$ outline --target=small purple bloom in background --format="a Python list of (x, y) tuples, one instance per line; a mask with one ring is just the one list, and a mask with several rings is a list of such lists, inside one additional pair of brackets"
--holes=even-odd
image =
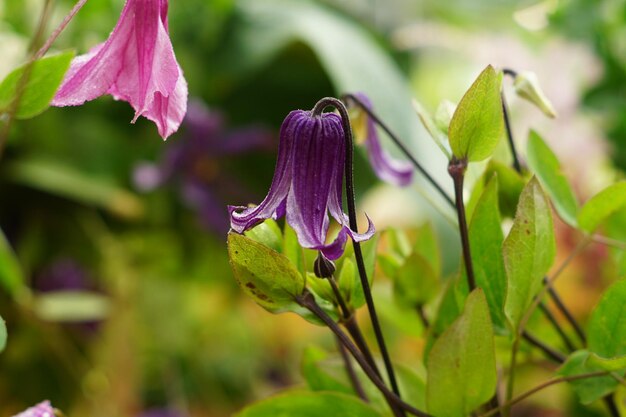
[[(241, 234), (267, 218), (279, 218), (286, 214), (287, 223), (296, 231), (300, 245), (306, 248), (319, 250), (329, 259), (334, 260), (342, 255), (348, 235), (357, 241), (367, 240), (374, 234), (374, 226), (370, 220), (367, 233), (360, 234), (348, 227), (348, 219), (342, 208), (342, 188), (345, 159), (345, 144), (344, 133), (340, 117), (336, 114), (326, 113), (313, 117), (309, 111), (296, 110), (291, 112), (284, 121), (281, 127), (276, 167), (270, 189), (264, 200), (257, 206), (252, 208), (229, 206), (232, 230)], [(329, 210), (331, 215), (342, 227), (336, 239), (329, 244), (325, 244), (329, 225)]]
[(183, 125), (183, 131), (179, 140), (167, 146), (160, 162), (156, 164), (144, 162), (137, 165), (133, 174), (135, 187), (141, 191), (148, 192), (168, 184), (176, 186), (185, 205), (197, 212), (201, 224), (206, 228), (222, 236), (228, 229), (228, 214), (224, 202), (231, 198), (249, 198), (251, 194), (245, 191), (245, 187), (237, 182), (234, 175), (224, 175), (221, 161), (224, 157), (238, 155), (257, 150), (271, 150), (273, 136), (267, 129), (257, 126), (234, 129), (227, 129), (224, 119), (219, 112), (209, 110), (203, 103), (197, 100), (191, 100)]
[(160, 135), (164, 139), (176, 132), (184, 117), (187, 106), (187, 85), (181, 69), (176, 60), (169, 36), (167, 18), (168, 0), (127, 0), (117, 24), (107, 41), (94, 47), (89, 53), (75, 58), (52, 102), (54, 106), (80, 105), (105, 94), (110, 94), (117, 100), (127, 101), (135, 110), (134, 123), (139, 116), (143, 116), (156, 123)]
[(54, 417), (55, 415), (54, 410), (51, 405), (49, 401), (44, 401), (28, 409), (21, 413), (14, 416), (15, 417)]
[[(356, 138), (359, 142), (363, 141), (367, 149), (368, 157), (376, 175), (381, 180), (397, 186), (406, 186), (411, 183), (413, 175), (413, 167), (407, 162), (394, 159), (382, 148), (374, 120), (367, 116), (365, 112), (357, 109), (360, 112), (355, 121), (355, 134)], [(373, 107), (371, 100), (363, 93), (357, 93), (353, 94), (371, 111)]]

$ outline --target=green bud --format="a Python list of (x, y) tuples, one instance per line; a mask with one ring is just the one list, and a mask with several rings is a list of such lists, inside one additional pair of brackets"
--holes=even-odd
[(552, 104), (544, 94), (541, 88), (536, 74), (529, 72), (523, 72), (516, 75), (514, 82), (514, 87), (517, 95), (529, 101), (535, 105), (548, 117), (553, 118), (557, 115), (555, 110)]

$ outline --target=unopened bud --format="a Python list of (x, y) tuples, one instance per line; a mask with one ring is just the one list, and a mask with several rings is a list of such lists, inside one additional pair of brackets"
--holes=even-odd
[(314, 271), (315, 275), (319, 278), (328, 278), (332, 277), (335, 271), (335, 265), (332, 261), (327, 258), (320, 252), (317, 257), (314, 263)]
[(552, 104), (544, 94), (540, 86), (537, 76), (531, 72), (523, 72), (516, 75), (513, 84), (517, 95), (529, 101), (539, 108), (545, 115), (551, 118), (556, 117), (556, 112)]

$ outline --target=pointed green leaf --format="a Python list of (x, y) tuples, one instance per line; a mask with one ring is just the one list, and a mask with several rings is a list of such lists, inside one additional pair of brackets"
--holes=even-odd
[(493, 330), (488, 307), (483, 291), (478, 288), (468, 296), (463, 313), (435, 343), (428, 358), (427, 397), (428, 412), (439, 417), (461, 417), (466, 416), (491, 398), (495, 392), (497, 379)]
[(615, 212), (626, 205), (626, 180), (612, 185), (608, 187), (587, 201), (583, 206), (578, 214), (578, 223), (581, 229), (586, 232), (591, 233), (608, 217)]
[(298, 309), (294, 298), (303, 293), (305, 284), (303, 277), (287, 257), (249, 238), (231, 231), (228, 235), (228, 254), (235, 279), (244, 292), (250, 296), (261, 306), (267, 310), (275, 313), (290, 310)]
[(515, 331), (519, 324), (529, 306), (541, 287), (543, 278), (548, 271), (554, 260), (556, 251), (553, 222), (549, 203), (537, 179), (533, 177), (528, 183), (521, 195), (513, 225), (502, 247), (507, 278), (507, 294), (505, 304), (505, 313)]
[(520, 97), (525, 99), (537, 106), (545, 115), (551, 118), (556, 117), (556, 112), (552, 104), (542, 91), (536, 74), (529, 72), (521, 72), (515, 77), (514, 84), (515, 91)]
[(599, 303), (592, 313), (588, 326), (588, 349), (592, 352), (604, 358), (611, 358), (626, 355), (626, 279), (622, 279), (607, 289)]
[(504, 131), (502, 105), (500, 96), (501, 74), (496, 73), (492, 66), (488, 66), (478, 77), (460, 101), (450, 123), (448, 134), (451, 148), (455, 157), (459, 159), (466, 159), (470, 161), (481, 161), (491, 156)]
[(578, 204), (569, 183), (567, 179), (561, 170), (561, 166), (556, 156), (537, 133), (531, 130), (527, 146), (527, 157), (529, 166), (541, 182), (548, 194), (551, 198), (556, 210), (562, 219), (569, 225), (576, 227), (577, 223), (576, 217), (578, 210)]
[(483, 289), (488, 303), (492, 320), (496, 329), (500, 332), (506, 331), (507, 325), (504, 309), (507, 283), (503, 257), (501, 255), (501, 250), (504, 239), (501, 223), (498, 201), (498, 177), (494, 174), (493, 178), (488, 182), (476, 207), (470, 223), (469, 233), (474, 272), (477, 286)]
[[(589, 404), (597, 400), (614, 391), (619, 383), (612, 376), (608, 375), (571, 381), (568, 383), (573, 389), (582, 404)], [(602, 368), (589, 362), (590, 353), (585, 350), (580, 350), (572, 353), (558, 371), (558, 374), (564, 376), (573, 376), (593, 372), (602, 371)]]
[(15, 118), (24, 119), (31, 118), (42, 112), (47, 108), (55, 93), (60, 85), (74, 55), (74, 51), (70, 51), (36, 60), (32, 65), (27, 64), (11, 72), (0, 84), (0, 113), (10, 111), (26, 70), (30, 71), (15, 114)]
[(293, 416), (304, 417), (381, 417), (381, 415), (368, 405), (355, 397), (344, 394), (329, 392), (312, 392), (294, 390), (288, 391), (253, 404), (238, 413), (234, 417), (289, 417)]

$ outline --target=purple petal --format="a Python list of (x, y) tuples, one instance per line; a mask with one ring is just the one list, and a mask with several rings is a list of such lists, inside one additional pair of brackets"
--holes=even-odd
[(294, 157), (292, 185), (287, 198), (287, 221), (296, 232), (299, 242), (303, 247), (317, 249), (324, 247), (329, 223), (327, 206), (337, 168), (344, 165), (338, 158), (344, 145), (343, 131), (337, 128), (341, 125), (341, 119), (336, 114), (326, 113), (318, 117), (308, 116), (305, 126), (298, 135), (294, 153)]
[(251, 208), (232, 206), (228, 206), (228, 210), (231, 217), (231, 228), (238, 233), (242, 233), (262, 221), (269, 218), (274, 217), (279, 208), (287, 196), (291, 185), (294, 148), (294, 142), (299, 135), (301, 128), (306, 120), (303, 116), (307, 112), (299, 111), (292, 111), (286, 118), (281, 126), (277, 160), (274, 175), (270, 189), (266, 197), (258, 206)]
[(13, 417), (54, 417), (54, 410), (51, 405), (49, 401), (44, 401), (30, 408), (19, 414)]
[[(368, 117), (367, 120), (367, 135), (365, 143), (371, 165), (377, 177), (386, 182), (399, 186), (406, 186), (411, 183), (413, 174), (413, 169), (410, 163), (394, 159), (382, 148), (374, 120)], [(356, 93), (355, 95), (367, 108), (372, 109), (372, 103), (366, 95), (362, 93)]]
[(117, 25), (106, 42), (91, 50), (88, 54), (75, 58), (62, 84), (52, 102), (54, 106), (79, 105), (105, 94), (111, 94), (115, 99), (129, 102), (135, 110), (135, 120), (141, 115), (156, 123), (160, 134), (164, 139), (177, 130), (186, 112), (187, 92), (187, 85), (180, 68), (177, 64), (167, 29), (167, 2), (160, 0), (127, 0)]

